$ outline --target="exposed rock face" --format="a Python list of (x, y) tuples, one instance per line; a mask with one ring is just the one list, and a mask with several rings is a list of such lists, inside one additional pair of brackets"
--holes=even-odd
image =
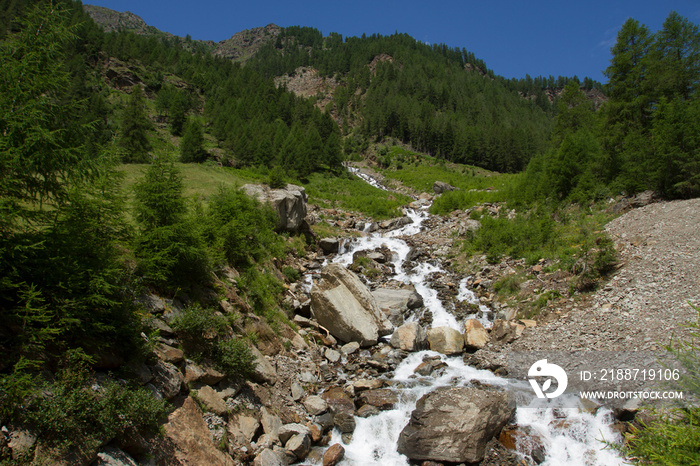
[(515, 412), (515, 403), (507, 392), (487, 387), (441, 387), (423, 396), (418, 402), (409, 422), (400, 435), (398, 443), (398, 451), (413, 460), (428, 460), (461, 463), (473, 463), (482, 461), (487, 442), (498, 434)]
[(187, 397), (179, 408), (174, 411), (168, 418), (168, 422), (164, 427), (164, 444), (169, 446), (160, 450), (168, 453), (169, 458), (159, 458), (157, 464), (197, 464), (220, 465), (234, 465), (232, 459), (217, 448), (211, 438), (206, 424), (202, 417), (202, 412), (195, 401), (191, 397)]
[(235, 34), (229, 39), (219, 42), (214, 50), (213, 55), (223, 57), (235, 61), (245, 62), (249, 58), (253, 56), (262, 46), (275, 39), (281, 31), (280, 27), (274, 24), (268, 24), (267, 26), (253, 28), (241, 31)]
[(448, 355), (458, 354), (463, 351), (464, 343), (464, 336), (458, 331), (449, 327), (437, 327), (428, 330), (427, 337), (430, 349), (437, 352)]
[(453, 191), (457, 188), (447, 183), (439, 181), (435, 181), (433, 185), (433, 190), (436, 194), (440, 194), (447, 191)]
[(396, 329), (392, 335), (390, 343), (395, 348), (405, 351), (412, 352), (426, 349), (427, 345), (427, 335), (425, 331), (418, 322), (409, 322)]
[(355, 274), (338, 264), (332, 264), (325, 268), (321, 275), (322, 279), (311, 291), (312, 309), (319, 324), (327, 329), (335, 337), (344, 342), (357, 342), (362, 346), (370, 346), (376, 344), (379, 337), (390, 334), (394, 328), (386, 318), (368, 289)]
[(295, 185), (288, 184), (285, 189), (271, 189), (265, 186), (249, 184), (242, 187), (245, 193), (263, 203), (269, 203), (278, 216), (277, 230), (282, 231), (298, 232), (308, 227), (305, 221), (307, 213), (307, 196), (303, 187)]

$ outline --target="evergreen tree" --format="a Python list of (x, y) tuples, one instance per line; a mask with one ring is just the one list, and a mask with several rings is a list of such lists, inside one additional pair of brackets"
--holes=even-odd
[(188, 124), (180, 143), (180, 158), (183, 163), (199, 163), (204, 162), (207, 158), (208, 154), (203, 146), (204, 141), (203, 134), (203, 130), (200, 123), (196, 119), (192, 119)]
[(148, 161), (148, 154), (152, 147), (148, 138), (148, 133), (154, 128), (146, 113), (145, 106), (145, 99), (141, 87), (137, 84), (133, 88), (121, 116), (121, 123), (118, 144), (123, 163), (143, 163)]

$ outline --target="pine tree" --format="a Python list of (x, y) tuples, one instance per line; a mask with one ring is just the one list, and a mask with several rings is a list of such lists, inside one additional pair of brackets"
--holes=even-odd
[(203, 130), (201, 124), (194, 118), (187, 126), (183, 137), (180, 143), (180, 158), (183, 163), (199, 163), (204, 162), (207, 158), (208, 154), (203, 146), (204, 141), (203, 134)]
[(121, 158), (124, 163), (143, 163), (148, 161), (148, 154), (152, 147), (148, 138), (148, 133), (154, 128), (146, 113), (145, 106), (145, 99), (141, 87), (137, 84), (132, 90), (126, 105), (121, 116), (121, 124), (118, 142)]

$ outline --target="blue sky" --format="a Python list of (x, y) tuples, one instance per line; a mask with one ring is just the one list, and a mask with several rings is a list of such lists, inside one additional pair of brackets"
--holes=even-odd
[(700, 0), (591, 0), (580, 2), (543, 2), (520, 0), (446, 0), (442, 2), (381, 0), (328, 0), (320, 1), (262, 0), (252, 1), (198, 0), (88, 0), (84, 2), (121, 11), (130, 11), (140, 16), (151, 26), (181, 36), (189, 34), (195, 39), (221, 41), (242, 30), (273, 23), (282, 26), (300, 25), (315, 27), (324, 33), (337, 32), (345, 36), (377, 33), (384, 34), (404, 32), (423, 42), (442, 43), (455, 47), (463, 47), (472, 52), (498, 74), (508, 78), (541, 75), (588, 76), (605, 83), (602, 71), (607, 67), (617, 32), (627, 18), (632, 17), (647, 25), (653, 31), (658, 30), (672, 9), (696, 24), (700, 24)]

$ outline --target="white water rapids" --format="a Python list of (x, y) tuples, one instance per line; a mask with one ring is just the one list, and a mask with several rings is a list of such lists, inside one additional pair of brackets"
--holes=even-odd
[[(388, 465), (409, 465), (408, 459), (396, 451), (400, 433), (407, 424), (419, 398), (438, 387), (449, 385), (466, 385), (475, 380), (503, 387), (516, 393), (531, 390), (529, 383), (500, 378), (489, 371), (476, 369), (465, 364), (461, 357), (448, 357), (428, 350), (411, 354), (397, 367), (391, 380), (395, 387), (402, 387), (399, 405), (394, 409), (366, 418), (356, 418), (356, 428), (349, 444), (344, 444), (339, 433), (335, 430), (330, 444), (341, 443), (345, 449), (345, 458), (340, 464), (345, 466)], [(612, 415), (609, 410), (599, 409), (594, 415), (575, 408), (550, 408), (544, 409), (524, 408), (519, 402), (515, 422), (521, 428), (535, 434), (541, 441), (546, 452), (545, 466), (609, 466), (626, 464), (616, 451), (606, 447), (606, 442), (619, 442), (619, 435), (611, 430)], [(423, 297), (425, 309), (432, 314), (432, 327), (448, 326), (463, 332), (463, 325), (444, 306), (435, 290), (427, 284), (429, 275), (444, 271), (438, 266), (424, 261), (409, 270), (406, 261), (411, 248), (401, 237), (414, 235), (420, 232), (422, 222), (429, 217), (427, 211), (406, 209), (406, 213), (414, 222), (401, 228), (382, 235), (374, 233), (348, 241), (333, 261), (348, 266), (353, 262), (353, 253), (363, 250), (372, 250), (385, 246), (394, 254), (391, 260), (396, 273), (393, 279), (414, 285), (417, 292)], [(420, 377), (413, 372), (426, 355), (438, 356), (448, 365), (434, 376)], [(457, 300), (479, 304), (478, 298), (468, 288), (465, 279), (460, 282)], [(482, 323), (489, 327), (489, 308), (480, 305)], [(417, 320), (416, 315), (405, 320)]]

